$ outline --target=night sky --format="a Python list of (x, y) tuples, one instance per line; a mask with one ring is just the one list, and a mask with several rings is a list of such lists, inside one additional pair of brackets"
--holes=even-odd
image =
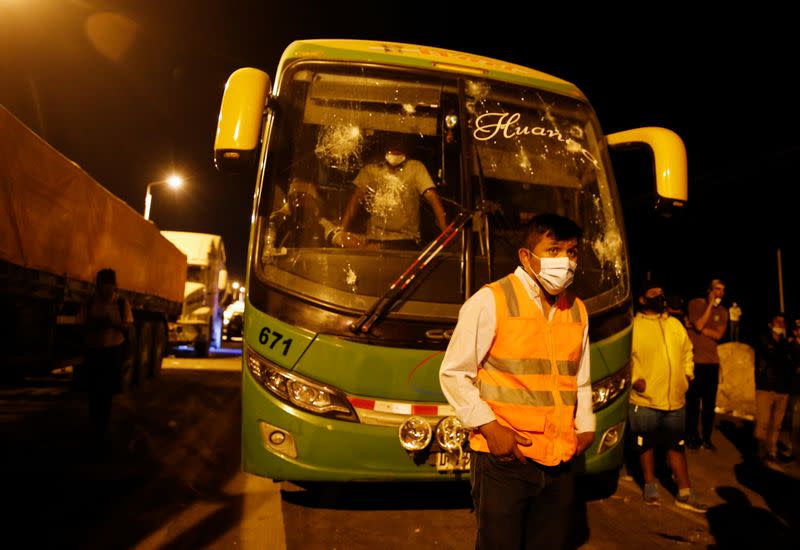
[(654, 221), (646, 201), (629, 201), (626, 213), (635, 274), (650, 272), (687, 297), (701, 294), (712, 275), (727, 279), (730, 298), (738, 300), (751, 329), (762, 326), (767, 312), (778, 308), (776, 249), (782, 248), (787, 310), (800, 313), (797, 225), (800, 106), (796, 78), (798, 45), (792, 15), (757, 4), (746, 13), (727, 12), (705, 17), (674, 2), (631, 10), (586, 10), (578, 4), (562, 2), (560, 10), (533, 6), (521, 11), (511, 3), (488, 1), (481, 10), (431, 6), (435, 3), (325, 2), (317, 6), (300, 2), (173, 0), (0, 0), (0, 103), (123, 200), (141, 212), (147, 183), (176, 171), (187, 177), (187, 186), (176, 194), (164, 186), (155, 192), (151, 218), (163, 229), (220, 233), (226, 241), (232, 276), (243, 278), (253, 190), (252, 179), (218, 174), (212, 165), (212, 145), (221, 92), (229, 73), (242, 66), (258, 67), (273, 75), (282, 51), (292, 40), (307, 38), (364, 38), (425, 44), (489, 56), (535, 68), (575, 83), (591, 101), (606, 133), (642, 126), (664, 126), (677, 132), (687, 144), (691, 199), (684, 215), (669, 222)]

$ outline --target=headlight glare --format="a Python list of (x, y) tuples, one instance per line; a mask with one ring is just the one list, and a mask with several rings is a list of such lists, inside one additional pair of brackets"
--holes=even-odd
[(630, 379), (631, 365), (629, 361), (622, 369), (610, 376), (596, 382), (592, 384), (592, 391), (593, 409), (595, 412), (608, 406), (624, 393), (629, 388), (631, 381)]
[(402, 423), (399, 429), (398, 434), (401, 445), (408, 451), (420, 451), (426, 448), (431, 442), (433, 430), (428, 422), (424, 419), (418, 416), (411, 416)]
[(303, 403), (314, 407), (321, 408), (329, 407), (333, 405), (329, 395), (325, 392), (311, 385), (305, 384), (301, 382), (293, 381), (287, 383), (290, 397), (293, 401)]
[(350, 405), (345, 395), (339, 390), (312, 381), (280, 368), (248, 349), (246, 362), (251, 373), (261, 386), (282, 400), (298, 408), (320, 415), (354, 422), (358, 421), (357, 415)]
[(453, 416), (449, 416), (440, 421), (436, 429), (436, 440), (440, 447), (446, 451), (453, 452), (462, 447), (467, 438), (467, 434), (458, 418)]

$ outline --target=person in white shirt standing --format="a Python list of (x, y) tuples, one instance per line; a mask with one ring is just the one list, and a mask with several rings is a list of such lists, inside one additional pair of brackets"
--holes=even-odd
[(476, 548), (563, 547), (568, 539), (574, 498), (574, 481), (570, 463), (593, 443), (596, 422), (592, 408), (587, 313), (583, 303), (566, 289), (573, 281), (582, 231), (573, 221), (555, 214), (539, 214), (526, 227), (518, 253), (520, 267), (506, 277), (484, 287), (464, 303), (439, 372), (442, 391), (465, 427), (471, 430), (470, 445), (474, 453), (471, 476), (472, 492), (478, 525)]

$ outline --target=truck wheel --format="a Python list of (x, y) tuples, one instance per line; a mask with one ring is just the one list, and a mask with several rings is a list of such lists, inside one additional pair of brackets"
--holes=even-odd
[(160, 376), (162, 364), (167, 342), (167, 337), (165, 323), (161, 320), (153, 321), (153, 345), (151, 369), (148, 373), (150, 378), (156, 378)]
[(194, 345), (195, 356), (201, 358), (207, 358), (209, 355), (209, 343), (206, 341), (197, 341)]
[(122, 365), (121, 382), (121, 391), (125, 393), (132, 390), (138, 383), (139, 378), (138, 365), (138, 335), (136, 330), (130, 330), (128, 335), (124, 353), (124, 357)]
[(149, 375), (152, 370), (153, 348), (153, 323), (150, 321), (142, 321), (138, 328), (138, 352), (137, 356), (138, 370), (137, 384), (139, 384), (145, 377)]

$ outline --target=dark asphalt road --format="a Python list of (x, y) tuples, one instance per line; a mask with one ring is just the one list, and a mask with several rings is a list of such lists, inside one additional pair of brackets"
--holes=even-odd
[(97, 449), (89, 436), (84, 396), (70, 391), (68, 377), (44, 379), (17, 391), (6, 389), (2, 392), (2, 451), (3, 491), (6, 496), (6, 535), (30, 548), (130, 548), (159, 528), (165, 518), (173, 517), (198, 499), (221, 505), (213, 518), (170, 542), (169, 548), (201, 548), (239, 520), (240, 498), (225, 494), (221, 488), (239, 472), (239, 373), (176, 371), (165, 373), (161, 381), (142, 390), (115, 398), (112, 423), (114, 430), (109, 446)]
[[(90, 444), (84, 396), (71, 391), (67, 375), (28, 380), (23, 387), (0, 386), (0, 461), (5, 508), (2, 546), (10, 548), (133, 548), (142, 549), (253, 548), (301, 550), (472, 548), (475, 528), (466, 485), (413, 484), (319, 485), (307, 490), (285, 482), (280, 488), (268, 481), (241, 473), (239, 468), (240, 372), (212, 370), (214, 358), (195, 365), (183, 360), (172, 364), (200, 369), (166, 368), (161, 379), (138, 391), (115, 398), (112, 445), (99, 451)], [(627, 548), (736, 547), (742, 543), (768, 548), (792, 547), (787, 541), (797, 541), (798, 509), (793, 499), (800, 487), (796, 477), (758, 467), (742, 458), (749, 436), (747, 423), (722, 419), (717, 452), (700, 451), (689, 453), (690, 473), (699, 494), (713, 506), (707, 518), (675, 508), (666, 490), (662, 488), (663, 507), (653, 508), (642, 505), (639, 489), (632, 479), (623, 476), (613, 497), (583, 501), (578, 512), (577, 537), (585, 549)], [(217, 359), (219, 367), (231, 369), (235, 358)]]

